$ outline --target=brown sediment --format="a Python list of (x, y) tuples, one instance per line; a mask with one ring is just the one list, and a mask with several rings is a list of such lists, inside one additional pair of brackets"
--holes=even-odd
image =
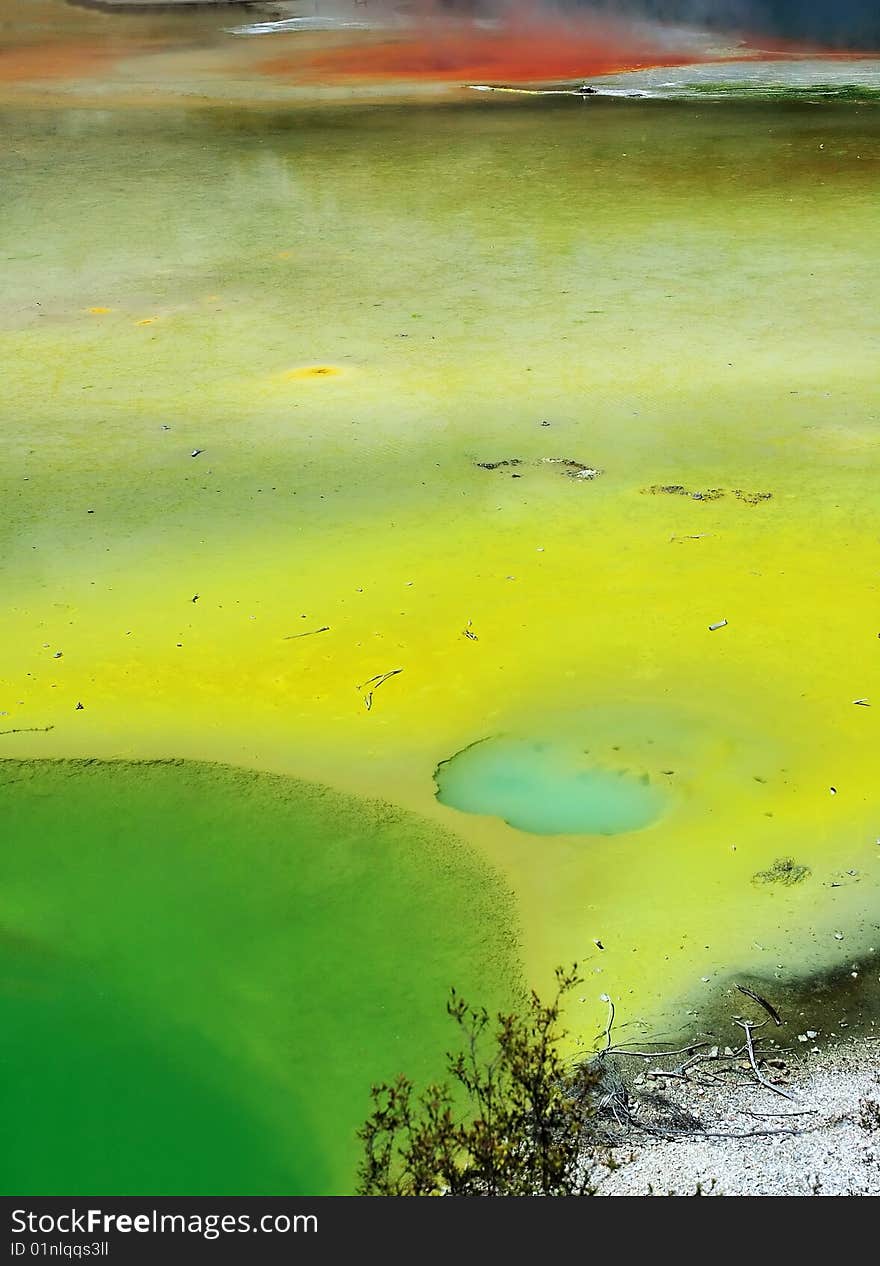
[(30, 45), (0, 49), (0, 82), (26, 82), (30, 81), (85, 78), (100, 67), (142, 51), (148, 46), (134, 42), (113, 43), (74, 44), (65, 43)]

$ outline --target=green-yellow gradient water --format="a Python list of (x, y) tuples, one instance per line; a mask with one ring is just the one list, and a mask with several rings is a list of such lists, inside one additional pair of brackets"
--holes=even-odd
[[(96, 103), (5, 107), (2, 130), (3, 366), (0, 687), (2, 755), (19, 758), (196, 759), (320, 782), (347, 796), (386, 799), (429, 822), (417, 831), (453, 832), (514, 896), (485, 935), (519, 938), (525, 980), (544, 988), (556, 963), (582, 959), (588, 976), (569, 1017), (575, 1040), (591, 1044), (612, 995), (622, 1025), (655, 1025), (679, 998), (701, 998), (732, 971), (787, 976), (866, 956), (876, 940), (880, 667), (876, 498), (880, 115), (872, 106), (732, 102), (570, 101), (331, 109)], [(53, 937), (14, 1005), (37, 1008), (41, 988), (79, 1015), (88, 961), (108, 977), (106, 1009), (125, 990), (141, 1009), (105, 1062), (121, 1079), (126, 1043), (160, 1062), (176, 1051), (174, 1096), (202, 1120), (239, 1085), (225, 1138), (286, 1111), (276, 1088), (344, 1036), (363, 963), (400, 953), (400, 898), (387, 868), (372, 878), (378, 926), (368, 935), (343, 907), (323, 912), (317, 933), (272, 922), (280, 953), (291, 936), (311, 973), (335, 926), (340, 980), (329, 987), (316, 1038), (286, 1042), (290, 1065), (249, 1081), (244, 1066), (270, 1057), (205, 1003), (182, 1015), (199, 972), (220, 976), (234, 949), (222, 926), (240, 872), (258, 894), (241, 914), (240, 940), (278, 873), (260, 848), (262, 801), (225, 845), (224, 868), (201, 894), (197, 829), (186, 844), (179, 895), (198, 915), (198, 967), (178, 1004), (143, 1001), (166, 978), (176, 940), (161, 898), (173, 848), (132, 804), (118, 837), (137, 876), (138, 919), (89, 898), (86, 877), (107, 845), (65, 806), (81, 796), (127, 800), (126, 779), (111, 765), (84, 791), (46, 771), (54, 866), (85, 867), (80, 890), (28, 849), (29, 878), (1, 893), (9, 918), (62, 919), (78, 951)], [(469, 745), (494, 737), (557, 743), (662, 794), (663, 811), (639, 831), (539, 835), (437, 802), (434, 770)], [(418, 1007), (399, 1061), (378, 1037), (369, 1076), (344, 1078), (336, 1138), (305, 1158), (301, 1189), (337, 1189), (369, 1079), (430, 1060), (448, 975), (424, 949), (449, 900), (431, 875), (396, 1016)], [(259, 955), (235, 979), (289, 1035), (292, 977), (265, 979)], [(291, 1157), (277, 1131), (250, 1171), (252, 1187), (285, 1185)], [(787, 856), (810, 871), (799, 884), (756, 883), (752, 877)], [(322, 856), (297, 835), (297, 866), (320, 883)], [(16, 782), (3, 788), (15, 814), (33, 810)], [(485, 991), (499, 993), (508, 968), (484, 968)], [(22, 850), (4, 817), (2, 841), (17, 868)], [(461, 958), (464, 978), (478, 981), (478, 947)], [(188, 795), (189, 767), (175, 767), (175, 796)]]

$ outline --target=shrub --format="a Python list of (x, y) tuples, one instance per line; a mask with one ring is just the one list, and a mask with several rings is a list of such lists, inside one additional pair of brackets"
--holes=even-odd
[(555, 997), (546, 1004), (532, 991), (521, 1012), (500, 1013), (492, 1019), (485, 1008), (473, 1008), (452, 990), (447, 1010), (459, 1030), (462, 1049), (446, 1057), (451, 1082), (430, 1085), (419, 1094), (406, 1076), (372, 1088), (373, 1112), (358, 1133), (364, 1153), (359, 1170), (359, 1194), (403, 1196), (434, 1195), (576, 1195), (588, 1191), (586, 1171), (580, 1156), (583, 1121), (589, 1102), (590, 1076), (580, 1069), (572, 1073), (561, 1056), (558, 1024), (562, 999), (579, 982), (576, 965), (569, 971), (557, 968)]

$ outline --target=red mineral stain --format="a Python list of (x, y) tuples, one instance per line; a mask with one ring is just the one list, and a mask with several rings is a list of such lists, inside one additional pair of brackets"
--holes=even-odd
[(470, 82), (535, 82), (576, 79), (655, 66), (676, 66), (706, 59), (697, 45), (676, 46), (673, 37), (604, 20), (545, 18), (512, 20), (502, 28), (487, 30), (466, 22), (428, 22), (392, 39), (360, 39), (356, 42), (276, 56), (261, 63), (260, 69), (269, 75), (367, 80), (406, 79)]
[[(418, 24), (393, 36), (361, 33), (330, 41), (324, 47), (287, 45), (289, 50), (257, 64), (260, 72), (283, 78), (362, 81), (413, 80), (508, 84), (580, 80), (624, 71), (712, 62), (799, 60), (803, 58), (854, 59), (872, 54), (846, 52), (774, 38), (772, 49), (764, 35), (718, 37), (713, 51), (706, 37), (599, 16), (547, 16), (525, 0), (503, 25), (490, 30), (469, 20), (437, 17), (434, 0), (416, 0), (424, 15)], [(722, 52), (718, 41), (729, 46)]]

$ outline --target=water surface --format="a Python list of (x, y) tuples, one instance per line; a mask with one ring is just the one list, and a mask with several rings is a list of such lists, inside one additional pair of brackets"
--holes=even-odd
[[(218, 70), (222, 39), (151, 53), (46, 83), (2, 88), (0, 353), (5, 367), (0, 480), (0, 743), (6, 756), (205, 759), (317, 781), (357, 800), (382, 798), (428, 819), (393, 856), (414, 866), (428, 834), (454, 828), (515, 894), (516, 910), (482, 921), (499, 937), (520, 928), (527, 981), (544, 987), (556, 963), (584, 959), (589, 978), (570, 1016), (576, 1039), (593, 1042), (613, 994), (621, 1023), (655, 1028), (739, 970), (774, 979), (858, 961), (875, 945), (879, 834), (876, 486), (880, 111), (859, 102), (503, 99), (492, 93), (422, 109), (365, 103), (317, 108), (318, 96)], [(150, 900), (112, 933), (134, 981), (152, 980), (156, 1008), (125, 1025), (130, 1055), (156, 1027), (180, 1055), (174, 1102), (184, 1103), (209, 1039), (220, 1051), (198, 1112), (253, 1081), (258, 1106), (236, 1096), (224, 1127), (229, 1144), (296, 1087), (257, 1078), (253, 1059), (291, 1067), (263, 1037), (246, 1053), (244, 1031), (183, 1016), (208, 991), (187, 982), (180, 1010), (167, 1010), (173, 947), (200, 954), (198, 980), (228, 965), (227, 946), (262, 938), (262, 898), (233, 913), (239, 876), (279, 875), (286, 843), (262, 853), (263, 801), (236, 831), (218, 887), (195, 857), (202, 818), (181, 848), (192, 942), (149, 864), (156, 835), (146, 800), (116, 831), (141, 840), (127, 864)], [(492, 814), (463, 813), (435, 799), (437, 765), (490, 734), (536, 735), (589, 749), (590, 769), (635, 771), (664, 793), (664, 810), (640, 832), (532, 836)], [(8, 922), (32, 938), (48, 873), (59, 926), (72, 938), (116, 915), (85, 886), (104, 883), (77, 803), (79, 775), (52, 786), (41, 804), (57, 818), (53, 864), (0, 840), (5, 866), (32, 866), (27, 883), (4, 890)], [(492, 993), (493, 972), (456, 964), (423, 971), (427, 931), (386, 1002), (398, 1018), (415, 1009), (399, 1053), (387, 1033), (376, 1048), (376, 1076), (446, 1047), (432, 1028), (451, 973)], [(373, 997), (365, 976), (346, 977), (353, 888), (338, 908), (321, 900), (320, 946), (345, 933), (308, 1050), (341, 1050), (353, 991)], [(395, 973), (409, 906), (391, 886), (370, 888), (386, 973)], [(60, 1021), (77, 1009), (90, 957), (61, 958), (52, 1002)], [(252, 1170), (254, 1187), (292, 1185), (288, 1139), (277, 1133)], [(336, 828), (320, 828), (321, 850), (296, 839), (296, 870), (319, 887)], [(306, 1167), (323, 1190), (346, 1182), (351, 1160), (307, 1149)], [(359, 1111), (373, 1068), (347, 1065), (331, 1092)], [(420, 888), (428, 928), (459, 925), (435, 879)], [(810, 871), (801, 884), (756, 884), (782, 857)], [(281, 975), (259, 1006), (279, 1017), (298, 977)], [(269, 920), (284, 964), (304, 925)], [(241, 994), (258, 997), (266, 959), (242, 973)], [(16, 983), (24, 1014), (34, 1014), (38, 987)]]

